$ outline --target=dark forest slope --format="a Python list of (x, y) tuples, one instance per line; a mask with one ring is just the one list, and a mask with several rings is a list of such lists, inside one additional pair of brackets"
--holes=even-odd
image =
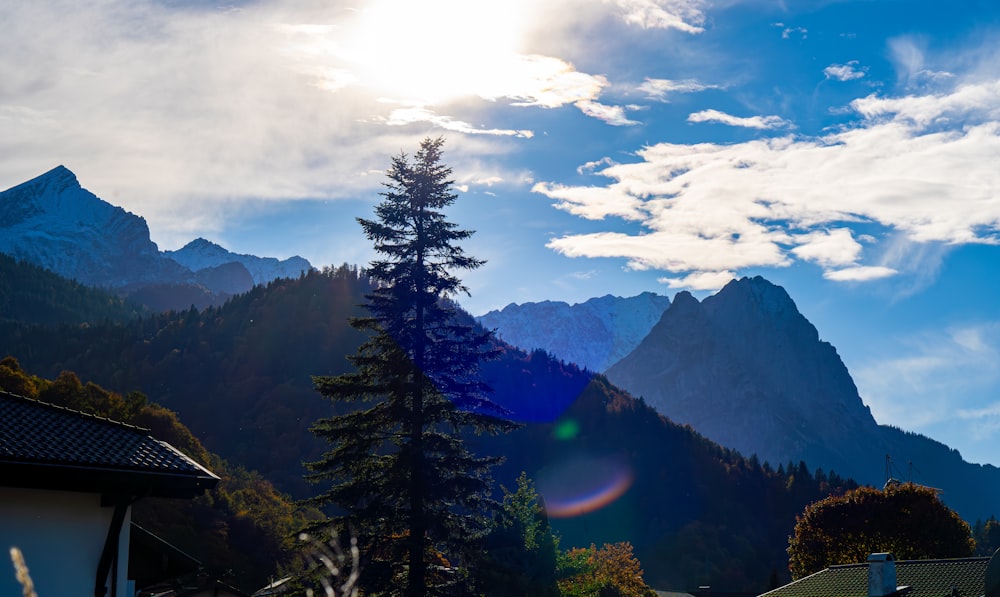
[(139, 318), (145, 311), (142, 307), (128, 302), (108, 292), (86, 286), (77, 282), (68, 280), (39, 266), (15, 259), (4, 253), (0, 253), (0, 320), (13, 319), (23, 323), (54, 324), (60, 323), (79, 324), (108, 321), (123, 322)]
[[(508, 461), (494, 474), (497, 482), (511, 488), (520, 470), (536, 479), (565, 547), (624, 540), (632, 541), (652, 586), (692, 590), (702, 583), (729, 590), (759, 591), (765, 589), (772, 573), (787, 579), (786, 539), (804, 505), (845, 484), (835, 475), (813, 474), (805, 464), (782, 466), (778, 472), (716, 445), (686, 427), (677, 426), (600, 378), (561, 362), (542, 351), (526, 353), (505, 346), (500, 359), (484, 366), (484, 375), (495, 390), (494, 398), (527, 424), (520, 431), (498, 438), (470, 438), (482, 453), (506, 455)], [(177, 412), (206, 447), (234, 463), (260, 471), (281, 489), (302, 497), (312, 490), (301, 481), (301, 462), (313, 459), (323, 448), (307, 430), (312, 421), (329, 414), (331, 407), (311, 387), (311, 376), (343, 373), (362, 336), (347, 325), (347, 318), (358, 313), (369, 283), (354, 269), (343, 267), (257, 287), (217, 308), (166, 313), (124, 323), (93, 325), (28, 325), (9, 320), (0, 324), (0, 353), (16, 356), (26, 369), (54, 378), (67, 369), (121, 393), (138, 390)]]

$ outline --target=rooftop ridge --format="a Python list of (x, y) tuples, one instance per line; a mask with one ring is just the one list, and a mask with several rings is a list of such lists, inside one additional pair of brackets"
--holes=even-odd
[[(76, 431), (90, 427), (86, 434), (72, 439), (63, 436), (56, 442), (69, 451), (68, 455), (56, 456), (46, 452), (47, 448), (38, 451), (38, 436), (26, 442), (24, 434), (16, 431), (8, 439), (14, 443), (5, 442), (5, 437), (0, 436), (0, 461), (12, 465), (19, 463), (41, 466), (62, 465), (143, 472), (171, 475), (218, 477), (206, 467), (171, 444), (153, 436), (151, 430), (97, 415), (0, 390), (0, 412), (6, 412), (13, 408), (37, 409), (40, 418), (57, 417), (65, 421), (76, 421), (72, 425)], [(100, 442), (109, 441), (110, 450), (94, 449), (95, 437)], [(4, 421), (0, 421), (0, 432), (4, 427)], [(126, 452), (114, 452), (125, 448)], [(65, 427), (65, 422), (57, 425)]]
[(150, 429), (134, 425), (120, 421), (79, 410), (33, 398), (13, 393), (0, 389), (0, 393), (8, 397), (44, 407), (64, 412), (98, 421), (107, 424), (118, 426), (147, 434), (151, 433)]
[[(906, 564), (921, 564), (944, 563), (959, 562), (986, 561), (990, 560), (990, 556), (970, 556), (968, 557), (946, 558), (912, 559), (908, 560), (895, 560), (895, 565)], [(828, 566), (828, 569), (841, 569), (859, 567), (868, 567), (868, 562), (833, 565)]]

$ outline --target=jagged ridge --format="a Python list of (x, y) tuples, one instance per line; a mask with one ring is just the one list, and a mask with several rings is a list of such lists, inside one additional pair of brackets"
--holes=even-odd
[(574, 363), (591, 371), (602, 372), (610, 365), (631, 352), (659, 319), (671, 302), (667, 297), (647, 292), (630, 298), (622, 298), (608, 295), (572, 305), (563, 302), (547, 301), (535, 303), (511, 304), (500, 310), (491, 311), (477, 318), (478, 322), (488, 329), (495, 329), (498, 336), (506, 342), (526, 350), (542, 349), (565, 361)]

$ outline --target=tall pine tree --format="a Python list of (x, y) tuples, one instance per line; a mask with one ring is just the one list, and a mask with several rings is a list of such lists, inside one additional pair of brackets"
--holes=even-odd
[(489, 336), (461, 319), (451, 297), (468, 291), (453, 272), (478, 268), (483, 262), (465, 254), (457, 244), (473, 234), (446, 220), (443, 209), (455, 202), (450, 169), (440, 162), (443, 139), (425, 139), (412, 160), (404, 152), (393, 158), (375, 218), (358, 220), (380, 258), (373, 261), (367, 271), (377, 288), (367, 296), (368, 316), (352, 320), (351, 325), (371, 335), (351, 358), (356, 372), (338, 376), (313, 378), (317, 389), (329, 399), (354, 403), (350, 412), (317, 421), (312, 431), (333, 445), (321, 460), (309, 464), (311, 480), (331, 482), (329, 488), (312, 500), (318, 505), (335, 505), (342, 513), (329, 521), (333, 533), (351, 533), (358, 539), (364, 561), (361, 582), (366, 594), (417, 596), (464, 594), (471, 586), (467, 568), (489, 526), (489, 511), (497, 506), (490, 496), (489, 469), (500, 459), (471, 455), (460, 435), (462, 430), (497, 433), (514, 428), (487, 398), (488, 389), (477, 374), (480, 361), (491, 355)]

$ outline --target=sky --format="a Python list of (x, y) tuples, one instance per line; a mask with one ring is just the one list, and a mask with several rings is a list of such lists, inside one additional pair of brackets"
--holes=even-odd
[(303, 256), (316, 266), (366, 263), (374, 257), (354, 218), (370, 217), (392, 155), (414, 152), (426, 136), (445, 136), (445, 155), (460, 195), (448, 216), (475, 234), (463, 247), (487, 265), (463, 276), (471, 294), (458, 299), (473, 314), (529, 301), (581, 302), (594, 296), (688, 291), (703, 299), (735, 277), (761, 275), (788, 290), (800, 310), (838, 350), (877, 421), (928, 435), (958, 449), (970, 461), (1000, 465), (1000, 23), (1000, 3), (987, 0), (331, 0), (194, 1), (190, 0), (0, 1), (0, 188), (9, 188), (63, 163), (92, 193), (146, 219), (153, 240), (165, 251), (202, 236), (235, 252), (278, 257)]

